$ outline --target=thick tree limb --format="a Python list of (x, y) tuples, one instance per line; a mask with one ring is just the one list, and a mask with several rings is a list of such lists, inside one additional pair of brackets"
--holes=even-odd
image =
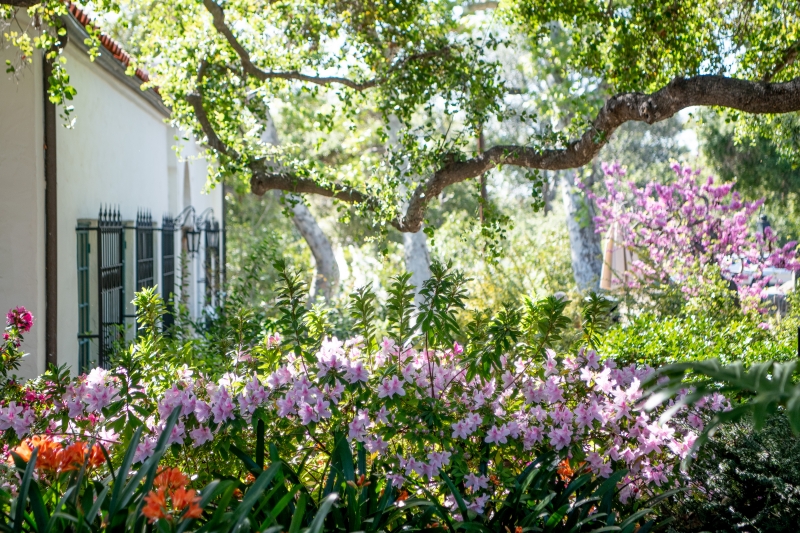
[[(678, 78), (653, 94), (631, 93), (616, 95), (608, 100), (583, 135), (562, 148), (544, 149), (515, 145), (495, 146), (470, 159), (460, 160), (454, 154), (427, 180), (419, 185), (412, 194), (405, 215), (391, 222), (399, 231), (415, 233), (421, 229), (428, 203), (450, 185), (474, 178), (500, 165), (509, 165), (542, 170), (562, 170), (580, 167), (592, 161), (617, 128), (626, 122), (637, 121), (652, 124), (669, 118), (682, 109), (694, 106), (715, 106), (729, 108), (752, 114), (776, 114), (800, 111), (800, 77), (784, 83), (755, 82), (720, 76), (698, 76), (690, 78)], [(316, 194), (334, 198), (350, 203), (366, 204), (377, 211), (379, 200), (351, 187), (335, 185), (323, 186), (311, 179), (273, 172), (267, 163), (257, 162), (252, 165), (251, 189), (258, 196), (273, 189), (302, 194)], [(189, 98), (196, 111), (198, 121), (209, 139), (209, 146), (222, 145), (221, 153), (231, 158), (230, 151), (219, 139), (204, 112), (200, 93), (194, 93)]]
[(472, 13), (489, 10), (493, 10), (499, 8), (499, 2), (495, 1), (485, 1), (483, 2), (478, 2), (467, 5), (464, 9), (466, 13)]
[(544, 170), (562, 170), (581, 167), (593, 159), (618, 127), (629, 121), (638, 121), (652, 124), (669, 118), (682, 109), (694, 106), (716, 106), (730, 108), (753, 114), (786, 113), (800, 110), (800, 77), (785, 83), (768, 84), (718, 76), (698, 76), (691, 78), (678, 78), (653, 94), (630, 93), (618, 95), (609, 99), (583, 135), (563, 148), (542, 150), (521, 146), (495, 146), (474, 158), (445, 165), (414, 191), (406, 213), (399, 225), (402, 231), (417, 231), (421, 226), (428, 201), (439, 195), (445, 187), (477, 176), (501, 164)]

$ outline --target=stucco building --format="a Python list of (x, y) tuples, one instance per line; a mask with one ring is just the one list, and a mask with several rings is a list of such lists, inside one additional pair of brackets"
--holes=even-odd
[[(67, 129), (54, 106), (47, 102), (45, 87), (46, 66), (40, 53), (18, 79), (0, 79), (0, 309), (23, 305), (33, 312), (37, 320), (23, 347), (28, 353), (19, 374), (30, 377), (42, 372), (48, 363), (68, 364), (74, 374), (103, 363), (122, 328), (129, 339), (134, 333), (134, 309), (130, 302), (137, 287), (157, 285), (163, 296), (181, 293), (193, 317), (201, 317), (204, 308), (218, 299), (224, 267), (224, 206), (221, 186), (204, 193), (207, 171), (201, 147), (168, 124), (169, 112), (154, 89), (140, 90), (148, 75), (140, 70), (135, 77), (125, 75), (128, 56), (113, 40), (103, 35), (99, 58), (91, 62), (85, 45), (87, 16), (73, 5), (66, 21), (68, 42), (64, 50), (71, 82), (78, 92), (73, 101), (75, 125)], [(16, 51), (7, 47), (0, 51), (2, 64)]]

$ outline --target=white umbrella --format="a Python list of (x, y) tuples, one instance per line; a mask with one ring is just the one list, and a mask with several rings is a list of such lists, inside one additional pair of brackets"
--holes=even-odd
[(604, 247), (604, 259), (601, 273), (600, 288), (606, 290), (613, 290), (623, 285), (624, 273), (628, 271), (633, 261), (636, 261), (636, 255), (626, 248), (623, 244), (622, 234), (618, 225), (615, 221), (607, 232)]

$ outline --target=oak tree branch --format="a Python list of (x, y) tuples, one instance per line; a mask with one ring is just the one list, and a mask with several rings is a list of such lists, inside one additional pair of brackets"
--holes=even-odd
[[(401, 232), (416, 232), (421, 229), (428, 203), (450, 185), (475, 178), (500, 165), (508, 165), (541, 170), (562, 170), (580, 167), (590, 162), (608, 141), (616, 129), (626, 122), (634, 121), (652, 124), (668, 119), (680, 110), (694, 106), (713, 106), (733, 109), (752, 114), (776, 114), (800, 111), (800, 77), (781, 83), (757, 82), (715, 75), (702, 75), (689, 78), (677, 78), (653, 94), (633, 93), (619, 94), (608, 99), (585, 132), (578, 138), (559, 148), (540, 149), (535, 147), (514, 145), (497, 145), (474, 157), (463, 160), (454, 155), (414, 190), (405, 213), (390, 223)], [(379, 200), (351, 187), (335, 184), (324, 186), (311, 179), (292, 175), (287, 171), (276, 172), (266, 161), (250, 163), (252, 192), (259, 195), (274, 189), (300, 194), (315, 194), (377, 209)], [(200, 89), (188, 97), (211, 147), (228, 157), (238, 157), (217, 136), (203, 108)]]

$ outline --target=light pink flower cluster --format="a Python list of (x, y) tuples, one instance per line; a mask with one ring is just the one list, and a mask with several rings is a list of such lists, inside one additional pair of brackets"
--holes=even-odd
[[(258, 372), (261, 362), (244, 363), (214, 383), (183, 368), (176, 381), (157, 398), (155, 411), (147, 421), (148, 433), (136, 450), (135, 462), (151, 457), (169, 415), (179, 410), (178, 420), (168, 436), (168, 443), (197, 447), (249, 427), (255, 416), (266, 421), (267, 439), (278, 443), (287, 433), (308, 435), (312, 449), (325, 449), (338, 434), (369, 451), (371, 466), (398, 487), (408, 483), (426, 485), (432, 490), (441, 485), (440, 474), (455, 464), (469, 467), (462, 480), (470, 509), (483, 514), (489, 501), (504, 489), (489, 479), (504, 468), (520, 469), (543, 452), (557, 451), (602, 478), (623, 467), (630, 472), (620, 488), (625, 499), (675, 485), (673, 466), (688, 454), (709, 412), (728, 408), (727, 399), (717, 395), (689, 410), (683, 409), (683, 422), (658, 423), (657, 413), (649, 415), (640, 409), (641, 383), (653, 373), (649, 367), (617, 367), (612, 360), (601, 361), (596, 352), (584, 350), (566, 359), (549, 349), (537, 357), (524, 348), (502, 355), (484, 375), (470, 373), (470, 355), (457, 343), (449, 350), (400, 349), (386, 338), (377, 351), (366, 349), (362, 338), (342, 342), (334, 338), (325, 340), (317, 352), (302, 358), (276, 344), (273, 348), (278, 363), (267, 373)], [(118, 380), (100, 368), (76, 380), (56, 403), (56, 410), (67, 413), (75, 422), (90, 419), (95, 435), (114, 420), (101, 413), (119, 394)], [(16, 405), (0, 409), (0, 425), (24, 417)]]
[(120, 389), (112, 375), (107, 371), (101, 368), (95, 368), (87, 375), (80, 378), (74, 383), (69, 385), (66, 392), (61, 399), (68, 412), (70, 419), (94, 413), (99, 413), (113, 401), (119, 393)]
[[(619, 231), (624, 246), (638, 256), (630, 266), (630, 271), (622, 274), (626, 283), (633, 288), (652, 281), (683, 283), (690, 275), (696, 275), (699, 267), (709, 264), (719, 265), (724, 275), (736, 284), (742, 301), (749, 306), (757, 305), (770, 279), (767, 271), (770, 267), (800, 270), (795, 250), (796, 242), (792, 241), (781, 247), (776, 245), (777, 237), (769, 227), (763, 233), (752, 230), (754, 216), (762, 206), (764, 199), (753, 202), (742, 201), (738, 193), (732, 191), (733, 183), (716, 184), (712, 176), (703, 181), (698, 179), (699, 172), (673, 163), (676, 180), (668, 185), (651, 182), (640, 188), (634, 182), (624, 182), (625, 170), (617, 163), (604, 165), (604, 192), (600, 194), (587, 193), (595, 200), (600, 214), (594, 219), (598, 232)], [(683, 284), (683, 291), (691, 291), (690, 285)]]
[(29, 429), (35, 421), (36, 416), (35, 412), (30, 406), (24, 405), (19, 405), (16, 401), (12, 401), (4, 406), (0, 405), (0, 432), (11, 429), (15, 432), (18, 438), (21, 438), (28, 433)]
[[(169, 440), (173, 443), (201, 446), (225, 430), (227, 423), (238, 417), (249, 421), (259, 408), (276, 422), (306, 427), (308, 432), (324, 438), (342, 430), (351, 442), (359, 442), (382, 464), (387, 477), (396, 487), (408, 482), (438, 484), (441, 471), (449, 466), (454, 456), (476, 457), (481, 453), (500, 453), (516, 461), (552, 449), (584, 460), (586, 469), (604, 478), (620, 467), (630, 471), (622, 486), (625, 499), (666, 485), (673, 465), (688, 454), (709, 410), (727, 409), (727, 400), (718, 395), (690, 413), (684, 428), (661, 423), (640, 409), (641, 384), (653, 371), (647, 367), (617, 368), (612, 360), (601, 362), (595, 351), (582, 351), (575, 357), (562, 359), (549, 349), (542, 365), (522, 357), (503, 356), (495, 377), (467, 379), (466, 362), (455, 352), (400, 350), (386, 339), (378, 353), (365, 354), (360, 338), (343, 342), (334, 338), (324, 341), (312, 364), (291, 354), (271, 374), (227, 375), (217, 384), (181, 379), (160, 398), (157, 410), (162, 421), (175, 409), (181, 409), (181, 416)], [(470, 508), (480, 513), (496, 487), (486, 484), (486, 477), (471, 473), (464, 479), (470, 493)], [(419, 411), (419, 405), (435, 405), (445, 426), (429, 426)], [(142, 459), (151, 454), (162, 425), (155, 423), (151, 437), (142, 444), (136, 459)]]

